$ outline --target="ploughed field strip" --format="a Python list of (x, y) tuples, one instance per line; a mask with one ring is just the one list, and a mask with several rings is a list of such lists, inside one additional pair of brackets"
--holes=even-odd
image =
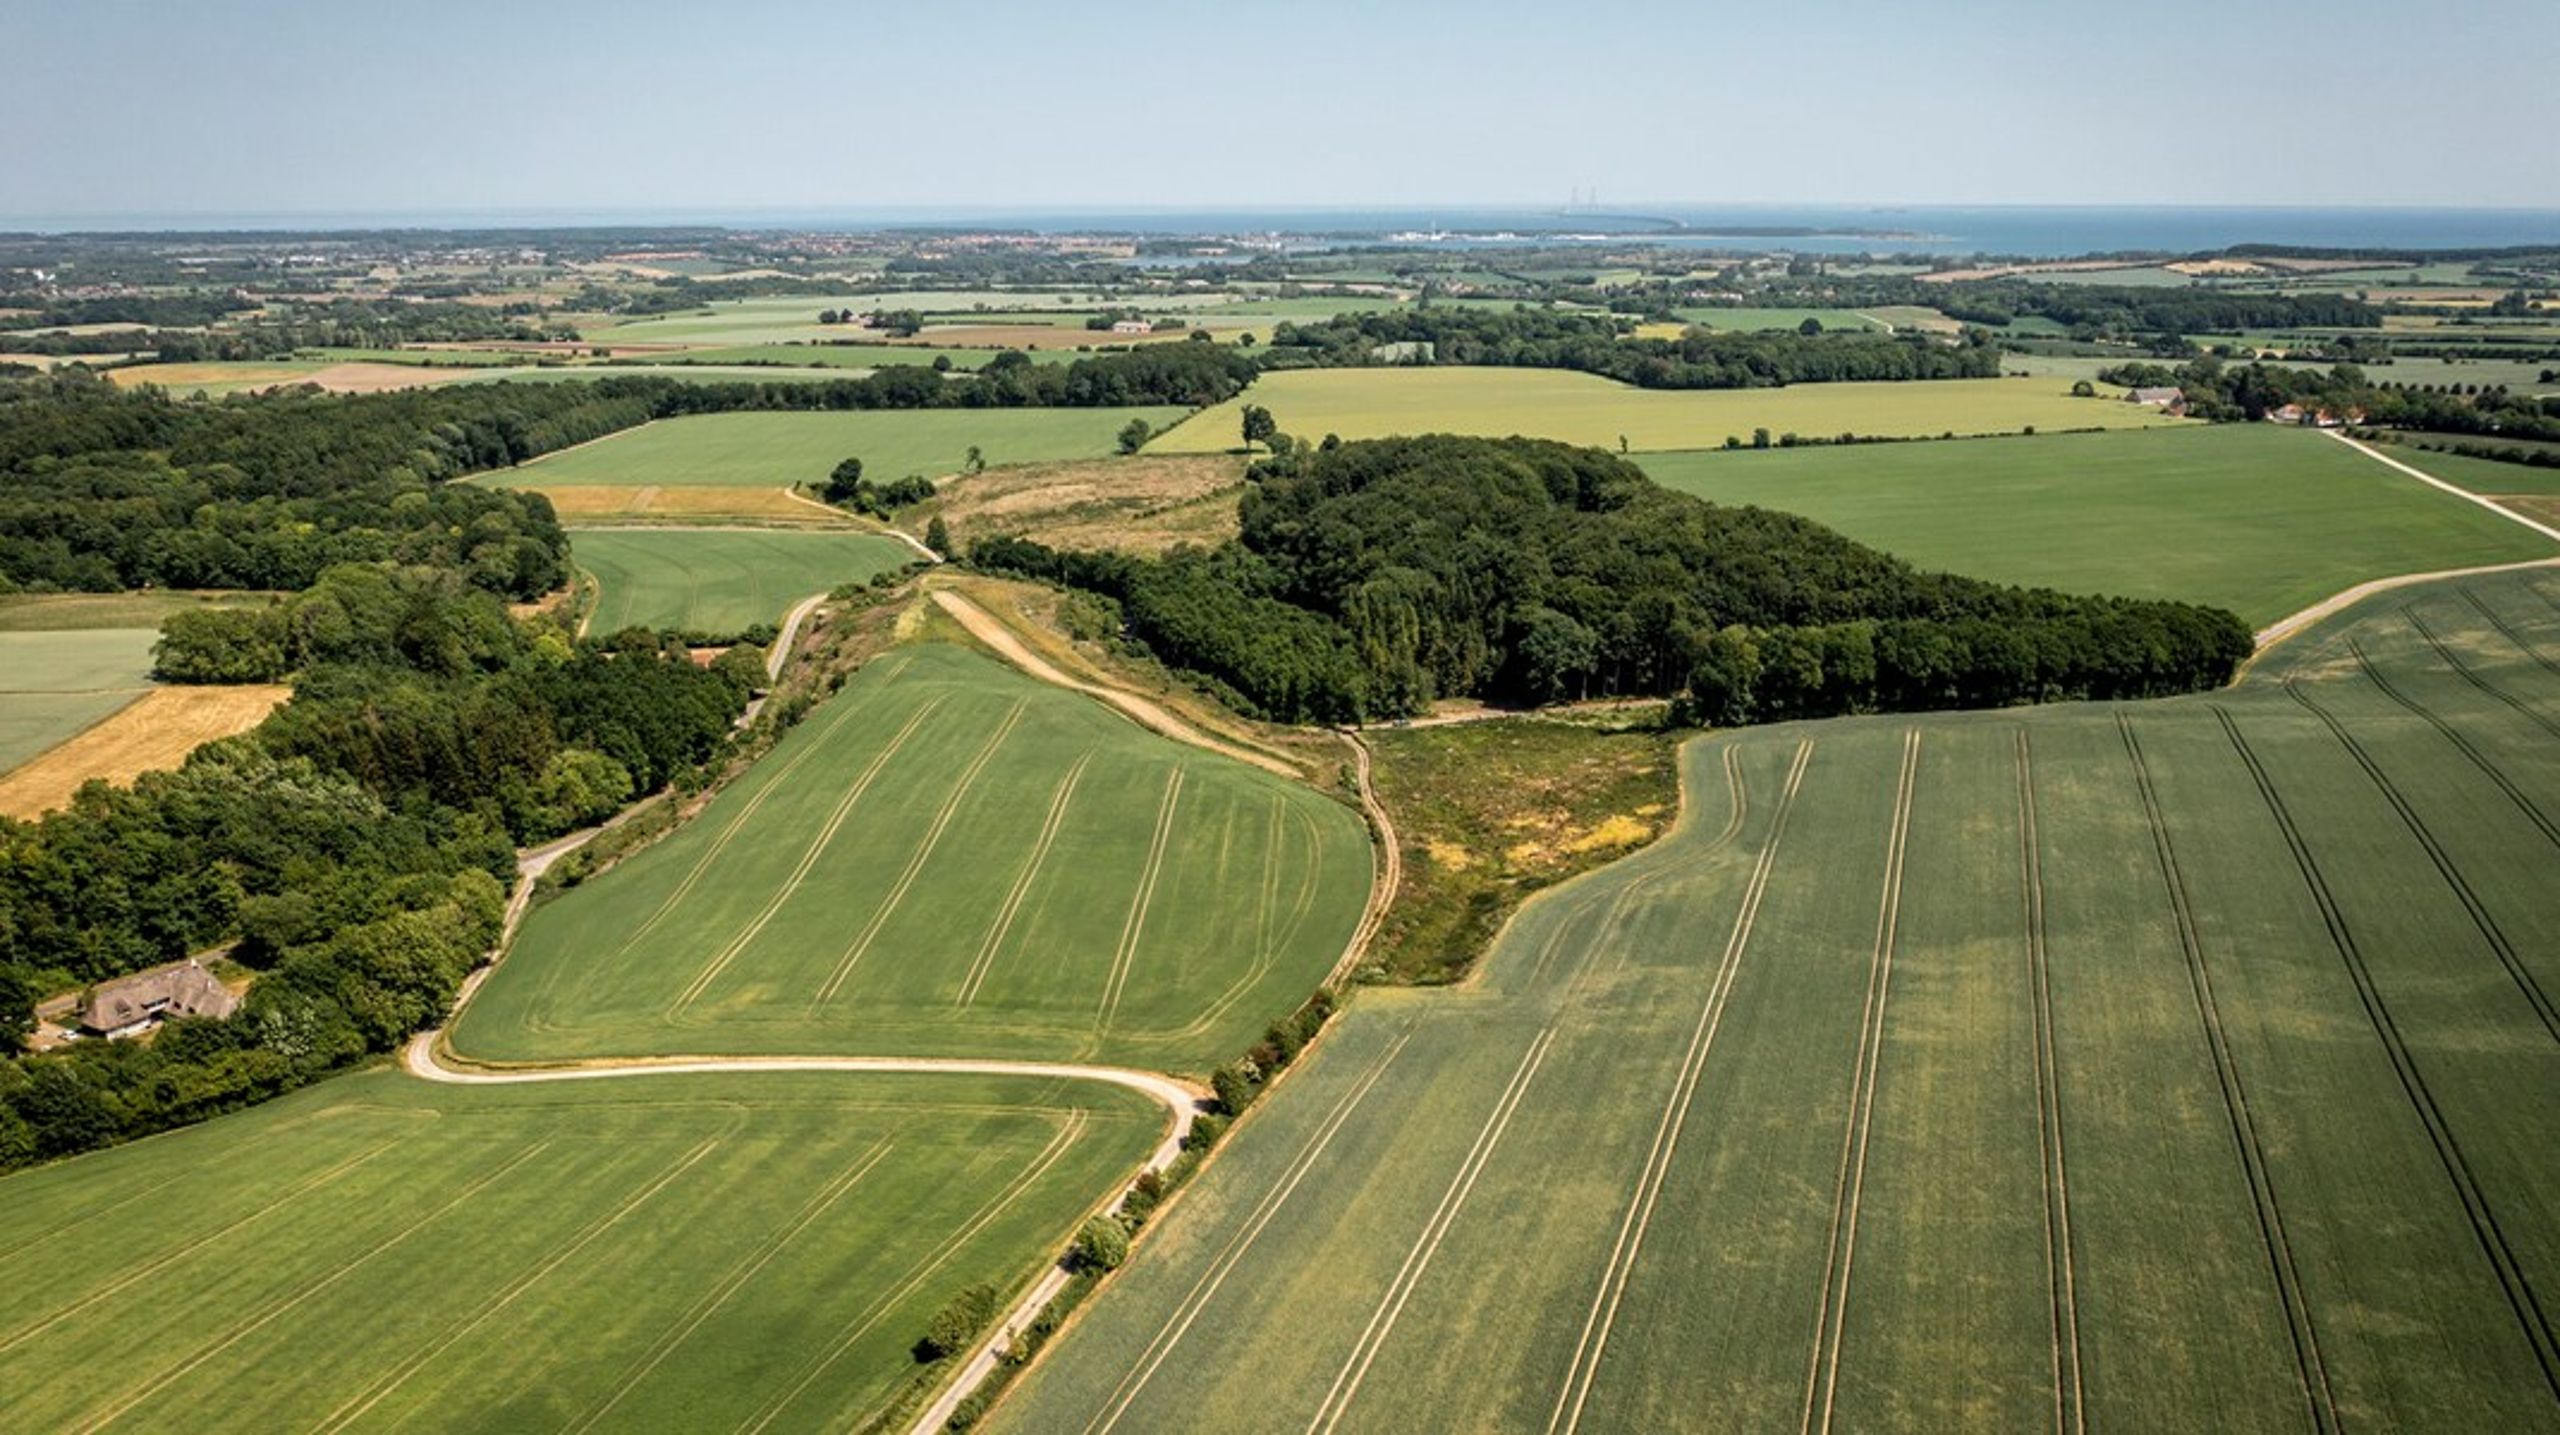
[(336, 1080), (219, 1122), (9, 1178), (0, 1223), (14, 1294), (0, 1325), (0, 1429), (213, 1431), (432, 1429), (788, 1430), (858, 1428), (883, 1411), (912, 1367), (907, 1349), (935, 1310), (975, 1280), (1023, 1280), (1058, 1236), (1159, 1138), (1162, 1114), (1142, 1097), (1096, 1084), (957, 1077), (754, 1074), (497, 1089), (435, 1087), (381, 1071)]
[(966, 648), (927, 642), (876, 659), (682, 831), (532, 914), (504, 966), (454, 1026), (453, 1043), (466, 1057), (503, 1061), (693, 1053), (818, 1053), (1100, 1061), (1200, 1071), (1242, 1049), (1325, 977), (1359, 919), (1371, 871), (1365, 828), (1352, 809), (1238, 762), (1156, 738), (1092, 699), (1036, 682)]
[(592, 529), (573, 532), (575, 562), (597, 580), (598, 592), (589, 630), (607, 634), (633, 625), (728, 636), (758, 624), (778, 623), (795, 600), (900, 568), (914, 558), (914, 551), (893, 539), (866, 533), (791, 532), (745, 529), (718, 531), (623, 529)]
[(2560, 574), (2482, 576), (2380, 594), (2276, 650), (2234, 691), (2148, 704), (1852, 720), (1715, 734), (1686, 748), (1687, 814), (1674, 836), (1525, 908), (1470, 991), (1371, 992), (1246, 1124), (1102, 1298), (997, 1413), (1003, 1430), (1348, 1429), (2529, 1429), (2560, 1424), (2560, 1192), (2551, 1158), (2560, 1116)]

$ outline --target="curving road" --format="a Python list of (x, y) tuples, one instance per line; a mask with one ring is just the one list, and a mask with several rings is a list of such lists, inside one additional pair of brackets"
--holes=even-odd
[[(2281, 619), (2254, 634), (2258, 655), (2321, 619), (2377, 592), (2454, 577), (2560, 565), (2560, 557), (2400, 575), (2359, 583)], [(2488, 499), (2446, 482), (2334, 430), (2320, 430), (2326, 436), (2371, 459), (2452, 496), (2478, 506), (2549, 539), (2560, 542), (2560, 531)]]

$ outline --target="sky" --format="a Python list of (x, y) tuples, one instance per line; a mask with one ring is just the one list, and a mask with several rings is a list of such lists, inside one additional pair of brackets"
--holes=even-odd
[(1636, 0), (1219, 3), (805, 0), (436, 0), (432, 3), (133, 0), (0, 0), (0, 29), (15, 60), (0, 91), (0, 218), (124, 215), (1090, 209), (1541, 204), (1592, 190), (1603, 204), (2227, 204), (2560, 207), (2560, 11), (2553, 0), (2154, 3), (2069, 9), (2041, 0), (1816, 0), (1796, 4)]

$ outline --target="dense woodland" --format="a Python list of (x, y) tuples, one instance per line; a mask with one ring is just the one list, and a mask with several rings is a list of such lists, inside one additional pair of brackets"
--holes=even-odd
[[(260, 1099), (398, 1042), (443, 1014), (459, 981), (494, 942), (517, 847), (593, 822), (716, 756), (761, 670), (760, 654), (745, 648), (706, 670), (648, 632), (579, 644), (550, 623), (512, 621), (499, 600), (450, 569), (346, 564), (274, 610), (245, 610), (225, 620), (272, 621), (300, 665), (291, 702), (254, 732), (202, 747), (180, 771), (143, 776), (130, 791), (92, 783), (68, 808), (31, 823), (0, 819), (0, 1030), (14, 1039), (35, 996), (234, 942), (232, 957), (265, 973), (235, 1020), (172, 1022), (153, 1043), (92, 1042), (0, 1063), (0, 1167), (90, 1149)], [(186, 645), (186, 624), (173, 623), (167, 644)]]
[(1627, 321), (1612, 314), (1521, 308), (1506, 310), (1425, 305), (1409, 309), (1342, 315), (1318, 324), (1279, 324), (1262, 361), (1271, 368), (1417, 363), (1565, 368), (1655, 389), (1730, 389), (1831, 381), (1998, 377), (1998, 352), (1977, 335), (1953, 344), (1923, 335), (1720, 333), (1695, 328), (1676, 340), (1627, 338)]
[(2234, 614), (2185, 604), (2077, 596), (1923, 572), (1807, 520), (1758, 508), (1714, 505), (1660, 488), (1618, 457), (1541, 441), (1432, 437), (1343, 444), (1257, 465), (1242, 504), (1242, 536), (1214, 551), (1178, 550), (1159, 559), (1063, 553), (1008, 537), (973, 544), (971, 562), (1093, 589), (1119, 602), (1130, 634), (1162, 660), (1202, 675), (1275, 720), (1342, 721), (1413, 714), (1435, 698), (1465, 696), (1518, 705), (1619, 694), (1677, 697), (1683, 717), (1722, 725), (1866, 711), (1991, 706), (2072, 698), (2150, 697), (2221, 685), (2252, 649), (2251, 634)]

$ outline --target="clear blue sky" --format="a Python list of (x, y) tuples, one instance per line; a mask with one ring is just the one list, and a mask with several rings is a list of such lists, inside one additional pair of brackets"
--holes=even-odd
[(0, 92), (0, 215), (746, 208), (1305, 206), (1557, 202), (1579, 187), (1609, 202), (2313, 204), (2560, 206), (2560, 7), (2552, 0), (2153, 3), (2059, 8), (2045, 0), (1837, 0), (1833, 3), (1397, 3), (1151, 3), (1135, 0), (664, 3), (650, 0), (225, 3), (5, 0), (0, 21), (13, 61)]

